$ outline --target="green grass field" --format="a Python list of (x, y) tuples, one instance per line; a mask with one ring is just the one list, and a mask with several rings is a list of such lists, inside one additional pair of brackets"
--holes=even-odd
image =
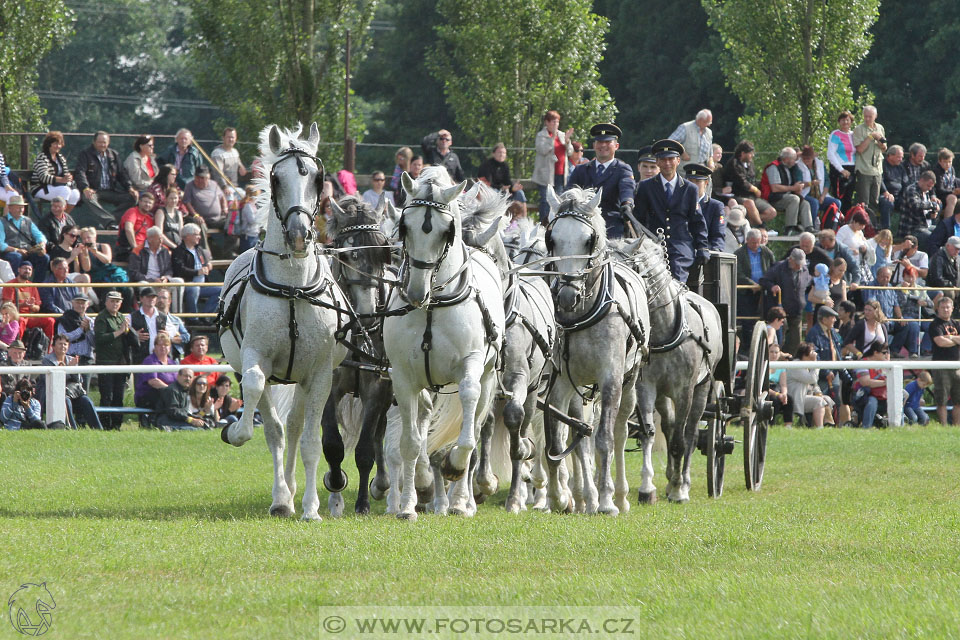
[[(755, 495), (744, 490), (740, 449), (728, 460), (727, 487), (721, 500), (706, 497), (704, 458), (695, 453), (693, 501), (686, 505), (656, 504), (616, 518), (527, 513), (512, 517), (502, 511), (503, 489), (470, 520), (424, 516), (413, 524), (382, 515), (384, 503), (375, 503), (376, 516), (307, 523), (270, 519), (271, 462), (261, 433), (239, 450), (222, 444), (216, 432), (0, 432), (0, 598), (14, 592), (22, 582), (46, 583), (57, 602), (48, 638), (318, 638), (322, 605), (622, 605), (631, 607), (636, 632), (655, 638), (850, 638), (949, 637), (959, 635), (960, 429), (933, 427), (878, 431), (775, 429), (771, 434), (763, 491)], [(631, 484), (638, 484), (640, 457), (629, 453)], [(0, 639), (21, 637), (6, 620), (0, 623)], [(357, 475), (352, 471), (348, 509), (351, 513)], [(663, 460), (657, 460), (658, 485), (663, 486)]]

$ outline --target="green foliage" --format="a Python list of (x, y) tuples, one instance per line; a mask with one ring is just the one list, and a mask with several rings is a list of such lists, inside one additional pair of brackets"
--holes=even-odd
[[(306, 125), (317, 120), (323, 141), (342, 142), (344, 114), (344, 83), (346, 31), (352, 33), (351, 64), (360, 64), (367, 46), (366, 30), (376, 8), (377, 0), (265, 0), (258, 2), (243, 0), (187, 0), (192, 10), (191, 35), (188, 45), (196, 83), (210, 100), (231, 113), (246, 135), (252, 135), (271, 121), (288, 127), (298, 120)], [(342, 146), (323, 147), (324, 158), (335, 162), (342, 155)], [(357, 139), (363, 134), (363, 122), (352, 118), (351, 135)]]
[(73, 15), (62, 0), (0, 0), (0, 80), (0, 131), (26, 131), (42, 129), (44, 112), (35, 91), (38, 76), (37, 67), (41, 59), (50, 51), (61, 46), (70, 35)]
[(625, 133), (620, 145), (634, 149), (666, 137), (681, 123), (691, 119), (702, 108), (712, 109), (714, 116), (713, 128), (714, 140), (730, 152), (737, 141), (737, 118), (743, 111), (743, 103), (725, 86), (719, 58), (724, 53), (720, 37), (707, 27), (707, 17), (699, 0), (597, 0), (594, 10), (610, 19), (609, 52), (600, 64), (601, 79), (618, 105), (623, 107), (616, 121)]
[[(444, 83), (444, 93), (461, 128), (468, 137), (485, 146), (503, 140), (509, 147), (532, 146), (536, 131), (542, 126), (543, 112), (556, 108), (564, 117), (563, 127), (573, 126), (582, 132), (598, 120), (613, 119), (616, 109), (607, 89), (601, 84), (597, 65), (606, 47), (604, 39), (608, 24), (606, 19), (591, 12), (591, 0), (569, 0), (560, 3), (549, 0), (440, 0), (436, 5), (445, 22), (436, 28), (437, 42), (428, 53), (428, 63), (433, 74)], [(516, 174), (525, 175), (531, 167), (532, 152), (514, 158)]]
[(914, 0), (908, 3), (888, 1), (881, 4), (878, 19), (872, 30), (876, 43), (862, 64), (852, 74), (853, 83), (866, 84), (875, 94), (879, 121), (883, 124), (889, 139), (905, 147), (918, 140), (933, 150), (945, 146), (954, 150), (960, 149), (960, 65), (956, 64), (955, 44), (960, 38), (960, 5), (954, 0)]
[(849, 0), (845, 2), (829, 2), (825, 0), (784, 0), (776, 2), (756, 2), (752, 0), (702, 0), (710, 25), (719, 32), (725, 48), (721, 64), (729, 86), (748, 107), (739, 125), (744, 136), (754, 140), (760, 150), (777, 150), (785, 144), (813, 144), (824, 149), (828, 133), (834, 128), (837, 112), (855, 107), (848, 74), (866, 55), (872, 42), (869, 29), (877, 19), (879, 0)]

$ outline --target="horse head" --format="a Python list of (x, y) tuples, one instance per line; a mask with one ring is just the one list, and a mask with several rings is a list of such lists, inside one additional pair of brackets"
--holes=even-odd
[(324, 172), (322, 161), (315, 155), (320, 138), (317, 123), (312, 123), (309, 136), (306, 140), (299, 137), (301, 130), (300, 124), (293, 130), (282, 130), (275, 125), (265, 128), (260, 134), (260, 152), (268, 178), (261, 180), (259, 185), (267, 193), (273, 210), (268, 222), (265, 244), (274, 245), (273, 251), (281, 251), (284, 245), (296, 258), (307, 257), (309, 244), (316, 240), (316, 233), (312, 223), (319, 213), (319, 204)]
[(462, 239), (460, 212), (457, 200), (467, 183), (453, 184), (445, 168), (438, 166), (426, 167), (416, 181), (405, 172), (400, 180), (407, 195), (407, 203), (400, 218), (398, 233), (402, 242), (405, 267), (401, 291), (405, 300), (417, 309), (428, 304), (434, 288), (436, 278), (450, 249)]
[(500, 232), (507, 206), (507, 195), (493, 189), (478, 181), (472, 188), (460, 197), (460, 204), (463, 239), (467, 245), (483, 249), (495, 259), (502, 276), (506, 278), (506, 272), (509, 268), (509, 258)]
[(550, 206), (550, 219), (545, 240), (549, 255), (558, 258), (552, 265), (559, 275), (554, 287), (557, 304), (561, 310), (570, 312), (583, 302), (587, 286), (596, 280), (596, 261), (606, 250), (606, 227), (599, 208), (603, 190), (581, 189), (573, 186), (558, 199), (550, 186), (548, 186), (548, 202)]
[(388, 207), (393, 208), (382, 194), (376, 209), (356, 195), (345, 195), (338, 201), (331, 200), (331, 206), (334, 214), (327, 227), (328, 233), (333, 239), (337, 251), (333, 265), (333, 276), (350, 298), (352, 304), (357, 312), (363, 314), (375, 313), (380, 303), (380, 293), (386, 266), (390, 261), (390, 246), (380, 228)]

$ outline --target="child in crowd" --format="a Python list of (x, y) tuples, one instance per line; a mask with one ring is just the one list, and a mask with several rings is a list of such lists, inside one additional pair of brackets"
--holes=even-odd
[(19, 312), (16, 305), (11, 302), (4, 302), (0, 308), (0, 349), (5, 351), (13, 341), (20, 338), (20, 333)]
[(906, 399), (904, 407), (904, 419), (907, 424), (916, 424), (927, 425), (929, 421), (929, 417), (921, 406), (923, 393), (928, 386), (932, 384), (932, 375), (927, 371), (921, 371), (914, 380), (907, 384), (905, 388), (906, 395)]

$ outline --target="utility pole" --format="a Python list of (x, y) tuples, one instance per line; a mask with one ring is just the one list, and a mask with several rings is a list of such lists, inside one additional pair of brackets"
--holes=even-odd
[(344, 123), (344, 168), (352, 173), (355, 172), (355, 154), (356, 150), (354, 140), (350, 137), (349, 130), (349, 99), (351, 67), (351, 35), (350, 30), (346, 30), (345, 72)]

